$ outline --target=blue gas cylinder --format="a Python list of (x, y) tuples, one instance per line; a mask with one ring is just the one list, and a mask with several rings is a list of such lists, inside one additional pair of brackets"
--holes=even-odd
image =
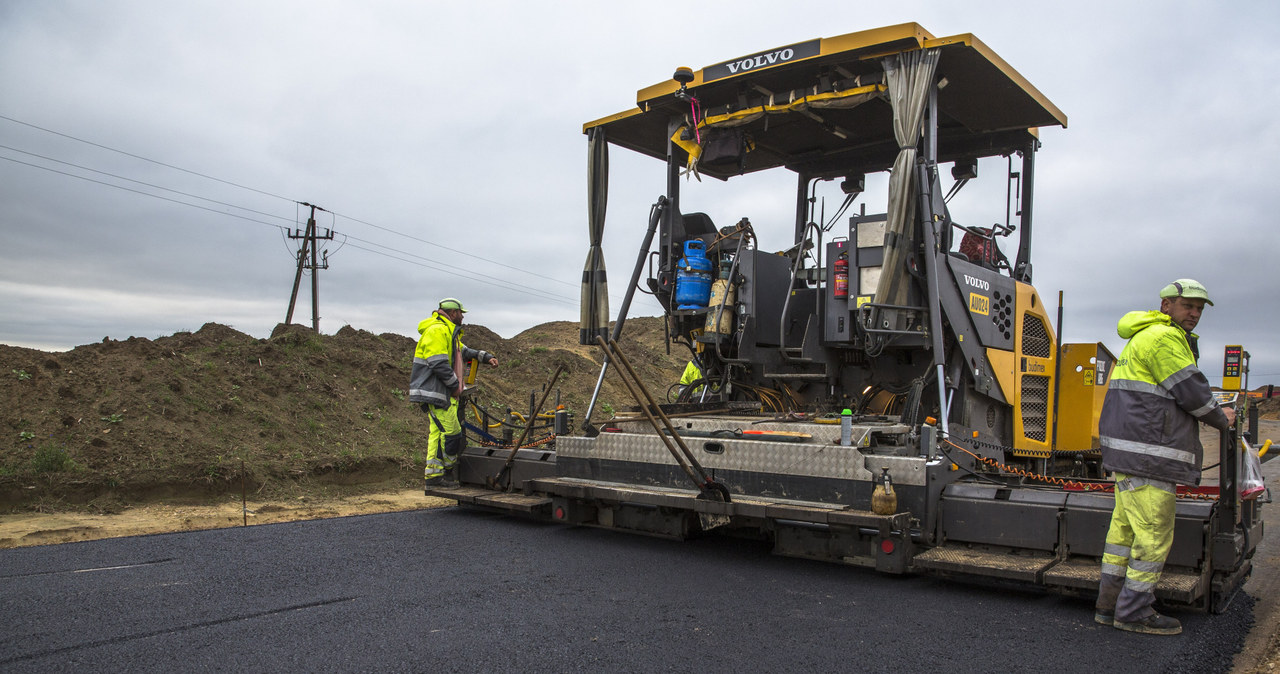
[(711, 295), (712, 275), (712, 262), (706, 257), (704, 241), (697, 239), (685, 241), (684, 248), (684, 256), (680, 261), (676, 276), (675, 300), (678, 310), (700, 309), (707, 307)]

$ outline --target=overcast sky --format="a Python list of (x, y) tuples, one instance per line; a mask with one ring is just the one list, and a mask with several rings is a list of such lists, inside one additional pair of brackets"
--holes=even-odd
[[(1058, 290), (1065, 293), (1064, 341), (1102, 342), (1119, 354), (1115, 323), (1126, 310), (1158, 308), (1158, 288), (1180, 276), (1202, 280), (1216, 303), (1201, 320), (1202, 367), (1216, 385), (1221, 379), (1223, 345), (1240, 343), (1253, 354), (1251, 384), (1280, 383), (1280, 313), (1274, 289), (1280, 281), (1274, 158), (1280, 155), (1279, 2), (1255, 2), (1075, 3), (916, 2), (466, 2), (115, 2), (4, 0), (0, 7), (0, 343), (49, 350), (132, 336), (154, 338), (216, 322), (262, 338), (284, 320), (294, 279), (296, 243), (285, 234), (306, 224), (305, 201), (324, 208), (318, 224), (336, 233), (318, 282), (322, 333), (345, 326), (410, 335), (442, 296), (457, 296), (469, 307), (469, 319), (509, 337), (545, 321), (578, 319), (579, 280), (586, 253), (586, 144), (582, 124), (632, 107), (637, 89), (668, 79), (677, 65), (697, 68), (777, 46), (914, 20), (936, 36), (973, 32), (1066, 112), (1070, 128), (1044, 129), (1036, 167), (1035, 286), (1056, 312)], [(652, 203), (664, 188), (662, 165), (614, 147), (605, 246), (616, 313)], [(787, 174), (688, 187), (683, 209), (706, 211), (721, 226), (749, 216), (767, 248), (784, 248), (790, 235), (794, 179)], [(981, 167), (997, 215), (976, 214), (971, 222), (1003, 219), (1003, 165)], [(311, 324), (310, 277), (305, 277), (293, 321)], [(657, 315), (657, 304), (640, 297), (632, 315)]]

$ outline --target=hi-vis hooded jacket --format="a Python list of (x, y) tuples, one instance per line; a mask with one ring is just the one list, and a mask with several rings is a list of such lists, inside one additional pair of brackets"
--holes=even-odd
[(463, 362), (473, 359), (487, 361), (493, 357), (489, 352), (468, 348), (461, 341), (462, 329), (451, 322), (447, 316), (437, 311), (430, 317), (420, 322), (418, 326), (420, 338), (416, 346), (409, 390), (410, 402), (426, 403), (438, 408), (449, 408), (451, 395), (456, 391)]
[(1192, 345), (1197, 338), (1171, 321), (1170, 317), (1158, 311), (1135, 311), (1125, 315), (1118, 324), (1118, 335), (1130, 340), (1123, 350), (1111, 377), (1099, 423), (1104, 468), (1110, 471), (1189, 485), (1198, 484), (1203, 455), (1197, 422), (1204, 422), (1220, 429), (1228, 428), (1227, 418), (1213, 397), (1207, 378), (1198, 368)]

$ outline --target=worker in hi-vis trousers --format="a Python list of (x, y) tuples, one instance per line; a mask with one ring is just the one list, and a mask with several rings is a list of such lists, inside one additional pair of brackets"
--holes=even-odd
[[(704, 376), (699, 366), (694, 360), (690, 360), (682, 374), (679, 384), (679, 390), (682, 394), (692, 383), (702, 380)], [(693, 393), (700, 393), (703, 386), (699, 386), (694, 389)]]
[(458, 411), (458, 400), (464, 389), (464, 364), (475, 358), (496, 368), (499, 362), (491, 353), (466, 347), (461, 341), (463, 316), (466, 311), (458, 299), (446, 298), (440, 302), (432, 316), (420, 322), (418, 326), (420, 337), (415, 350), (409, 394), (410, 401), (420, 403), (422, 408), (430, 417), (428, 445), (424, 475), (426, 486), (457, 483), (454, 467), (465, 442)]
[(1204, 286), (1192, 279), (1179, 279), (1162, 289), (1160, 311), (1130, 311), (1118, 323), (1118, 335), (1128, 340), (1110, 378), (1098, 426), (1104, 468), (1115, 475), (1115, 505), (1104, 548), (1095, 622), (1129, 631), (1153, 634), (1180, 634), (1180, 621), (1154, 611), (1155, 590), (1173, 542), (1177, 484), (1198, 485), (1204, 452), (1199, 440), (1199, 421), (1226, 431), (1235, 421), (1235, 409), (1218, 406), (1205, 376), (1198, 368), (1197, 336), (1193, 333), (1205, 305), (1212, 305)]

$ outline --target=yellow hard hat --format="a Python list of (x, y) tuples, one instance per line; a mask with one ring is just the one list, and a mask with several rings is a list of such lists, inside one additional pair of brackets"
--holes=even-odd
[(1207, 291), (1204, 285), (1192, 279), (1178, 279), (1164, 287), (1159, 294), (1162, 299), (1168, 298), (1179, 297), (1204, 300), (1206, 304), (1212, 306), (1213, 302), (1209, 298)]
[(460, 301), (454, 298), (445, 298), (439, 302), (439, 309), (444, 310), (457, 310), (466, 313), (467, 310), (464, 308)]

